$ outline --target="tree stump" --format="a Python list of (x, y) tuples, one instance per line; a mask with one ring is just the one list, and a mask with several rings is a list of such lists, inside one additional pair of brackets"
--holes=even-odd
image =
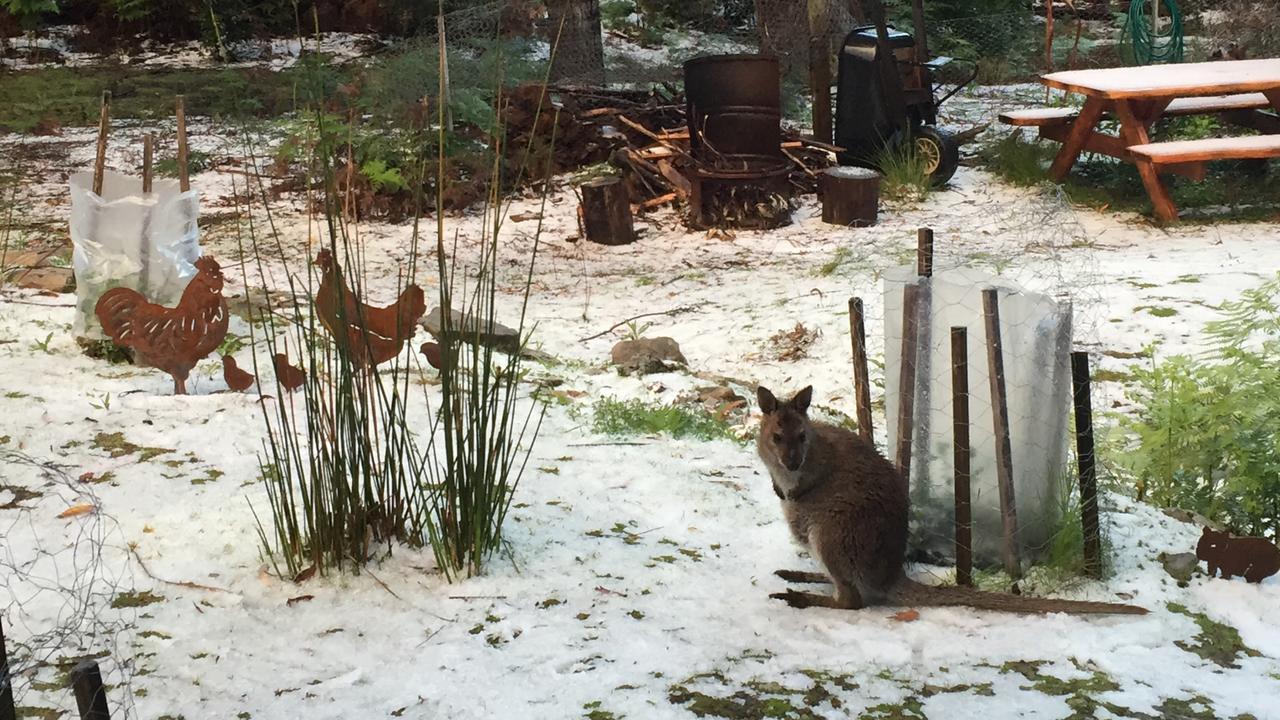
[(592, 180), (581, 186), (582, 197), (581, 212), (583, 229), (586, 240), (605, 245), (624, 245), (634, 242), (635, 236), (628, 193), (620, 178), (611, 177)]
[(863, 168), (845, 166), (826, 169), (819, 179), (819, 190), (822, 197), (823, 211), (823, 222), (847, 226), (867, 226), (876, 224), (880, 187), (880, 175), (875, 171)]

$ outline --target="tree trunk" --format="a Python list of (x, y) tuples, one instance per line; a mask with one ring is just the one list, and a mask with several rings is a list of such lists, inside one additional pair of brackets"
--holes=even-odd
[(812, 116), (814, 139), (829, 144), (833, 139), (831, 92), (831, 33), (829, 23), (828, 0), (808, 0), (809, 34), (810, 39), (809, 54), (810, 86), (813, 95)]
[(599, 0), (550, 0), (548, 4), (549, 32), (554, 54), (550, 78), (554, 82), (568, 82), (591, 85), (603, 85), (605, 81), (602, 34)]

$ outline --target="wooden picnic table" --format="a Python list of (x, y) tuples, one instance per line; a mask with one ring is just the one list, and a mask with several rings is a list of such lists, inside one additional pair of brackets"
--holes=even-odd
[[(1162, 220), (1176, 220), (1178, 211), (1158, 174), (1162, 170), (1203, 180), (1206, 161), (1236, 157), (1280, 157), (1280, 136), (1266, 135), (1256, 138), (1222, 138), (1176, 143), (1153, 143), (1150, 138), (1150, 127), (1166, 113), (1181, 115), (1270, 108), (1280, 114), (1280, 58), (1068, 71), (1049, 74), (1040, 78), (1046, 86), (1085, 96), (1085, 103), (1078, 113), (1058, 124), (1033, 120), (1013, 123), (1041, 125), (1041, 136), (1060, 140), (1063, 144), (1050, 169), (1053, 178), (1063, 180), (1082, 152), (1095, 152), (1135, 162), (1158, 217)], [(1119, 121), (1119, 136), (1100, 132), (1097, 125), (1107, 115)], [(1032, 117), (1036, 111), (1029, 111), (1024, 117)]]

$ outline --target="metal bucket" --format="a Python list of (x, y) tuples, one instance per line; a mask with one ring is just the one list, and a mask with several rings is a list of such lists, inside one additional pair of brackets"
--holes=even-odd
[(721, 177), (758, 177), (785, 171), (789, 164), (781, 150), (781, 109), (780, 72), (777, 57), (745, 54), (705, 56), (692, 59), (683, 64), (691, 149), (703, 175)]

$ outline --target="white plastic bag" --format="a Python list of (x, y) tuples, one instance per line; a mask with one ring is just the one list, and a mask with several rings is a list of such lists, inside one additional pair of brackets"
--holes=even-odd
[[(1005, 372), (1020, 557), (1030, 559), (1043, 549), (1059, 522), (1062, 510), (1061, 492), (1071, 480), (1067, 458), (1071, 393), (1070, 352), (1072, 333), (1072, 306), (1043, 295), (1027, 292), (1007, 281), (970, 269), (937, 270), (931, 280), (922, 282), (921, 303), (927, 306), (928, 322), (922, 321), (917, 369), (911, 472), (912, 545), (946, 557), (954, 557), (954, 465), (952, 373), (950, 327), (966, 327), (971, 449), (971, 493), (973, 562), (999, 564), (1002, 528), (996, 470), (995, 443), (982, 289), (997, 288)], [(894, 269), (885, 274), (886, 414), (891, 457), (898, 423), (903, 291), (905, 283), (917, 281), (915, 266)]]
[(100, 339), (104, 337), (94, 311), (98, 299), (107, 289), (122, 286), (136, 290), (152, 302), (168, 306), (176, 305), (189, 281), (196, 273), (193, 263), (200, 256), (198, 218), (198, 198), (194, 189), (181, 193), (178, 181), (159, 180), (153, 181), (153, 192), (143, 195), (141, 179), (106, 171), (101, 197), (92, 192), (93, 173), (80, 172), (69, 178), (72, 203), (70, 225), (77, 299), (73, 330), (77, 337)]

